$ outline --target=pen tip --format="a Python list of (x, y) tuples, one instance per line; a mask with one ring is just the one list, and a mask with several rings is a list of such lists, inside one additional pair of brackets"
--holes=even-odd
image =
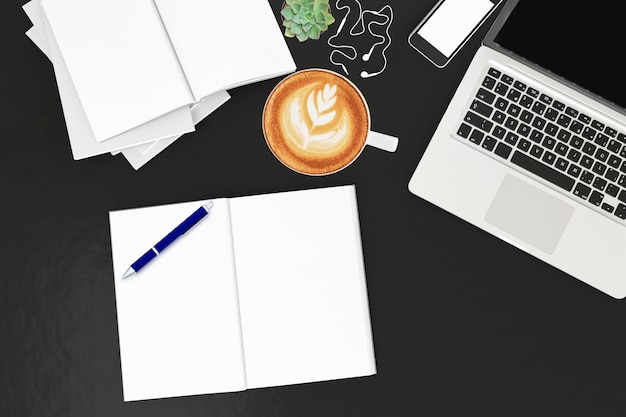
[(136, 272), (132, 269), (132, 267), (128, 269), (122, 277), (122, 279), (124, 279), (130, 276)]

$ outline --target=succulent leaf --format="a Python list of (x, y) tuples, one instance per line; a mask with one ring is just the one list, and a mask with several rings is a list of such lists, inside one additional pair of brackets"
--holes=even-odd
[(329, 25), (335, 22), (335, 19), (331, 13), (329, 0), (285, 0), (284, 8), (280, 11), (283, 19), (283, 25), (286, 29), (285, 36), (290, 37), (296, 37), (301, 43), (307, 39), (319, 39), (322, 32), (326, 31)]

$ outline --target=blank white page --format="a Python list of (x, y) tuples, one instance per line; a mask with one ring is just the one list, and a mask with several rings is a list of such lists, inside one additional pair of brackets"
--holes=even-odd
[(195, 102), (164, 28), (153, 0), (43, 0), (42, 5), (97, 142), (103, 141), (181, 107)]
[(246, 386), (239, 320), (237, 294), (231, 238), (228, 200), (216, 199), (208, 215), (139, 272), (123, 280), (122, 276), (133, 262), (200, 206), (204, 202), (193, 202), (110, 212), (110, 223), (124, 401), (244, 390)]
[(235, 198), (231, 199), (231, 214), (248, 388), (265, 387), (370, 375), (376, 372), (372, 339), (355, 190), (353, 186), (337, 187)]
[(292, 72), (296, 67), (276, 19), (267, 0), (154, 0), (156, 4), (175, 50), (196, 100), (218, 91)]

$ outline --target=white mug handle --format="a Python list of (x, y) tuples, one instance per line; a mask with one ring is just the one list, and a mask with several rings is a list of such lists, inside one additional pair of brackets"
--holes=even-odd
[(368, 136), (366, 140), (366, 144), (389, 152), (395, 152), (397, 148), (399, 142), (398, 138), (393, 136), (373, 131), (369, 131)]

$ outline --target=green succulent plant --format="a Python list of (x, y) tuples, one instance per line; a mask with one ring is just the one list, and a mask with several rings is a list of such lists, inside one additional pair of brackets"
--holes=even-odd
[(295, 37), (301, 42), (310, 39), (319, 39), (322, 32), (326, 31), (335, 20), (330, 11), (329, 0), (286, 0), (283, 9), (280, 11), (283, 18), (283, 26), (285, 26), (285, 36), (292, 38)]

